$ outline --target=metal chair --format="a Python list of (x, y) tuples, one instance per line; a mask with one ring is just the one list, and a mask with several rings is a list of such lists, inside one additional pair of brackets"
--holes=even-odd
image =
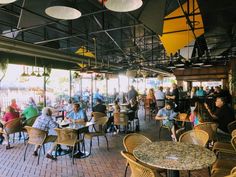
[(108, 120), (108, 118), (106, 117), (103, 117), (99, 118), (96, 122), (95, 120), (95, 125), (98, 125), (98, 128), (100, 129), (96, 130), (95, 128), (95, 132), (89, 132), (84, 134), (84, 138), (89, 139), (90, 139), (90, 149), (89, 154), (91, 154), (92, 141), (93, 137), (98, 137), (98, 147), (99, 145), (99, 138), (100, 136), (104, 136), (106, 140), (107, 144), (107, 150), (109, 150), (108, 140), (106, 136), (106, 133), (105, 128), (107, 127), (105, 127)]

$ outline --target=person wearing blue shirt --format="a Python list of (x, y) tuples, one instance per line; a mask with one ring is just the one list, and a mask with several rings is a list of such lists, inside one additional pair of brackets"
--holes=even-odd
[(97, 99), (99, 99), (103, 102), (104, 101), (104, 97), (99, 93), (99, 89), (97, 89), (95, 94), (94, 97), (94, 101), (95, 103)]
[(66, 115), (67, 120), (68, 119), (72, 119), (76, 121), (76, 122), (80, 122), (82, 121), (86, 122), (87, 121), (87, 117), (85, 112), (81, 107), (80, 109), (80, 104), (78, 103), (74, 103), (73, 108), (73, 110)]
[(168, 126), (171, 130), (172, 134), (171, 136), (174, 141), (177, 141), (176, 135), (174, 121), (175, 116), (176, 118), (177, 113), (172, 109), (173, 105), (171, 102), (166, 102), (165, 105), (165, 107), (159, 110), (156, 116), (156, 120), (162, 120), (163, 125)]

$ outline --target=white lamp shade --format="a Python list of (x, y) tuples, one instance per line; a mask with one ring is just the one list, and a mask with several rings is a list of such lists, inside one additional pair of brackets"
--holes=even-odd
[(0, 4), (7, 4), (15, 2), (17, 0), (0, 0)]
[(127, 70), (126, 72), (126, 76), (129, 77), (134, 78), (135, 77), (137, 73), (136, 70)]
[(81, 16), (81, 12), (77, 9), (72, 6), (72, 4), (71, 4), (67, 1), (59, 0), (55, 0), (57, 1), (53, 1), (45, 10), (45, 12), (47, 15), (56, 19), (67, 20), (71, 20), (79, 18)]
[(143, 3), (142, 0), (107, 0), (105, 3), (105, 7), (110, 10), (112, 11), (119, 12), (126, 12), (133, 11), (141, 7)]

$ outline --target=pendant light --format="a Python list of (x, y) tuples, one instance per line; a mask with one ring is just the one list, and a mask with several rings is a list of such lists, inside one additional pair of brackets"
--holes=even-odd
[(18, 0), (0, 0), (0, 4), (9, 4), (14, 2)]
[(38, 72), (36, 76), (37, 77), (41, 77), (40, 72), (39, 66), (38, 68)]
[(105, 7), (108, 9), (112, 11), (119, 12), (126, 12), (133, 11), (139, 9), (142, 5), (143, 4), (142, 0), (107, 0), (105, 3)]
[(74, 7), (72, 3), (66, 0), (53, 0), (45, 10), (45, 12), (47, 15), (56, 19), (67, 20), (73, 20), (79, 18), (81, 16), (81, 12), (77, 9)]

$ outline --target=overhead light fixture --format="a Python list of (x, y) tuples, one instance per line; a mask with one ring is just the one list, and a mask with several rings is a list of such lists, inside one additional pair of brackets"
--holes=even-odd
[(18, 0), (0, 0), (0, 4), (9, 4), (14, 2)]
[(73, 6), (73, 4), (66, 0), (55, 0), (54, 2), (53, 0), (45, 10), (45, 12), (47, 15), (56, 19), (67, 20), (73, 20), (79, 18), (81, 16), (81, 12)]
[(133, 11), (139, 9), (142, 5), (143, 4), (142, 0), (107, 0), (105, 3), (105, 7), (108, 9), (112, 11), (119, 12), (126, 12)]
[(39, 67), (38, 68), (38, 72), (36, 76), (37, 77), (41, 77)]

